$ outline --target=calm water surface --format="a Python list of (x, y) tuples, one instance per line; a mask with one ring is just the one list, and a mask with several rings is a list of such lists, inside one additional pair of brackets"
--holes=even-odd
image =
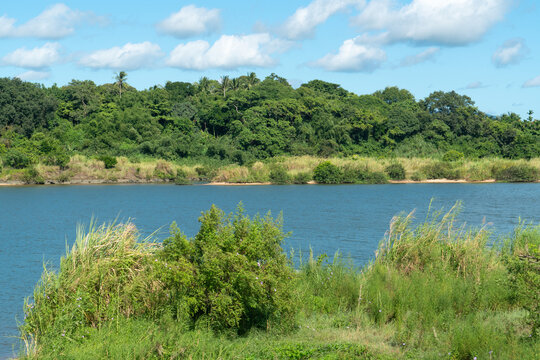
[(349, 255), (360, 265), (371, 259), (379, 241), (383, 236), (392, 217), (403, 210), (407, 212), (417, 209), (416, 218), (425, 218), (430, 199), (434, 198), (434, 208), (449, 208), (458, 200), (462, 201), (463, 209), (459, 219), (479, 228), (484, 222), (493, 223), (490, 227), (496, 234), (510, 233), (521, 218), (537, 224), (540, 220), (540, 184), (401, 184), (395, 185), (285, 186), (205, 186), (135, 185), (4, 187), (0, 189), (0, 296), (0, 359), (10, 356), (17, 352), (16, 316), (20, 319), (24, 297), (30, 294), (43, 269), (43, 261), (57, 265), (66, 248), (73, 243), (77, 223), (88, 224), (93, 216), (100, 222), (131, 218), (143, 234), (148, 234), (159, 228), (158, 238), (162, 239), (167, 235), (169, 226), (173, 220), (190, 237), (198, 231), (197, 218), (213, 204), (228, 212), (233, 211), (240, 200), (250, 215), (271, 211), (275, 217), (282, 211), (284, 218), (284, 231), (293, 233), (286, 241), (285, 248), (308, 251), (311, 245), (315, 253), (333, 254), (337, 249)]

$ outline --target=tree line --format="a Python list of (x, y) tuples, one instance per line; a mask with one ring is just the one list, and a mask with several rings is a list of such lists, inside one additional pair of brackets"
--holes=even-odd
[(13, 78), (0, 78), (0, 152), (4, 165), (19, 167), (38, 161), (63, 167), (73, 154), (163, 158), (171, 161), (186, 158), (212, 158), (242, 164), (253, 160), (285, 155), (345, 156), (354, 154), (382, 157), (437, 157), (453, 149), (469, 158), (493, 157), (516, 158), (540, 157), (540, 122), (533, 119), (531, 111), (525, 120), (513, 112), (494, 117), (479, 110), (471, 98), (454, 92), (435, 91), (424, 99), (416, 99), (409, 91), (395, 87), (389, 87), (371, 94), (358, 95), (343, 89), (340, 85), (314, 79), (295, 89), (282, 77), (272, 74), (261, 80), (253, 73), (235, 78), (224, 76), (217, 80), (203, 77), (196, 83), (172, 81), (140, 91), (129, 85), (127, 73), (119, 72), (114, 83), (98, 85), (89, 80), (72, 80), (68, 85), (47, 87)]

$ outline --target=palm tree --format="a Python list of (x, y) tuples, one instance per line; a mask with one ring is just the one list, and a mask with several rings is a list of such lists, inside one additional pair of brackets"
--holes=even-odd
[(230, 80), (229, 76), (222, 76), (221, 79), (221, 85), (223, 92), (223, 96), (225, 97), (227, 89), (230, 87)]
[(119, 71), (115, 76), (116, 84), (118, 85), (119, 89), (119, 93), (120, 97), (121, 97), (125, 82), (127, 79), (127, 73), (123, 71)]
[(257, 84), (260, 80), (259, 80), (254, 72), (252, 72), (247, 74), (247, 86), (249, 90), (252, 86), (253, 86)]
[(204, 76), (202, 77), (201, 77), (199, 81), (198, 86), (201, 92), (207, 93), (209, 91), (210, 85), (210, 81), (208, 77)]
[(241, 81), (237, 78), (233, 78), (230, 83), (230, 89), (234, 91), (239, 90), (241, 86)]

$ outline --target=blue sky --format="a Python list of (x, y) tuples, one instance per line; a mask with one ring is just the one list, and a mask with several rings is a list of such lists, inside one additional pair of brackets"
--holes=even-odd
[(48, 85), (64, 85), (75, 79), (89, 79), (99, 84), (112, 82), (116, 71), (126, 70), (129, 84), (141, 89), (171, 81), (197, 82), (203, 75), (217, 79), (225, 74), (234, 77), (255, 71), (261, 79), (273, 72), (288, 79), (293, 86), (315, 79), (338, 83), (346, 89), (359, 94), (371, 93), (389, 85), (408, 89), (420, 100), (436, 90), (454, 91), (471, 96), (481, 110), (496, 115), (513, 111), (524, 117), (529, 109), (534, 110), (537, 119), (540, 115), (540, 5), (534, 0), (374, 0), (214, 1), (64, 1), (4, 1), (0, 10), (0, 76), (15, 77)]

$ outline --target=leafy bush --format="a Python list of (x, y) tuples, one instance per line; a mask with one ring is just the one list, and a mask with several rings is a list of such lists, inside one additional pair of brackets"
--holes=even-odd
[(271, 169), (269, 176), (270, 180), (273, 184), (288, 184), (291, 182), (291, 178), (286, 169), (282, 166), (275, 166), (275, 167)]
[(175, 184), (178, 185), (186, 185), (190, 184), (190, 182), (185, 171), (181, 169), (178, 169), (176, 173), (176, 177), (174, 179)]
[(217, 169), (213, 167), (205, 166), (201, 166), (203, 167), (198, 167), (195, 169), (199, 178), (200, 181), (210, 181), (215, 177), (217, 173)]
[(459, 179), (460, 175), (459, 170), (454, 167), (451, 163), (438, 161), (424, 166), (422, 169), (422, 173), (426, 175), (427, 179)]
[(454, 150), (448, 150), (443, 156), (443, 161), (448, 162), (453, 162), (461, 160), (464, 158), (464, 154), (461, 152)]
[(317, 183), (326, 184), (337, 184), (342, 182), (343, 178), (343, 173), (341, 169), (329, 161), (325, 161), (316, 166), (313, 172), (313, 178)]
[(179, 268), (173, 265), (178, 272), (173, 272), (172, 276), (164, 280), (167, 287), (178, 288), (178, 278), (183, 278), (187, 267), (195, 277), (189, 286), (182, 286), (179, 290), (174, 292), (173, 303), (176, 308), (175, 314), (185, 313), (195, 322), (204, 322), (214, 329), (219, 330), (231, 329), (243, 333), (253, 327), (265, 329), (276, 326), (290, 328), (294, 321), (295, 310), (293, 306), (291, 280), (293, 273), (281, 246), (284, 236), (281, 227), (281, 219), (275, 220), (268, 215), (264, 218), (256, 217), (252, 219), (245, 215), (241, 206), (235, 215), (227, 215), (213, 205), (210, 210), (200, 217), (201, 226), (199, 232), (193, 240), (188, 240), (174, 225), (171, 230), (171, 237), (165, 240), (162, 255), (164, 260), (173, 264), (182, 264)]
[(294, 184), (307, 184), (308, 182), (312, 180), (312, 174), (309, 172), (302, 172), (298, 173), (294, 176), (293, 181)]
[(4, 164), (10, 167), (17, 169), (22, 169), (30, 166), (32, 162), (29, 156), (23, 152), (17, 149), (8, 149), (4, 156)]
[(539, 180), (539, 173), (538, 169), (531, 165), (525, 164), (517, 164), (513, 165), (510, 165), (499, 168), (494, 168), (492, 171), (496, 180), (500, 181), (515, 182), (533, 182)]
[(98, 159), (99, 160), (103, 162), (106, 169), (110, 169), (114, 168), (117, 164), (117, 160), (116, 157), (111, 156), (107, 155), (101, 155), (103, 156), (99, 156)]
[(34, 167), (30, 167), (32, 168), (25, 169), (22, 176), (22, 181), (26, 184), (44, 184), (45, 182), (44, 178), (40, 174)]
[(406, 176), (406, 174), (405, 169), (401, 163), (392, 163), (385, 168), (385, 171), (392, 180), (404, 180)]

